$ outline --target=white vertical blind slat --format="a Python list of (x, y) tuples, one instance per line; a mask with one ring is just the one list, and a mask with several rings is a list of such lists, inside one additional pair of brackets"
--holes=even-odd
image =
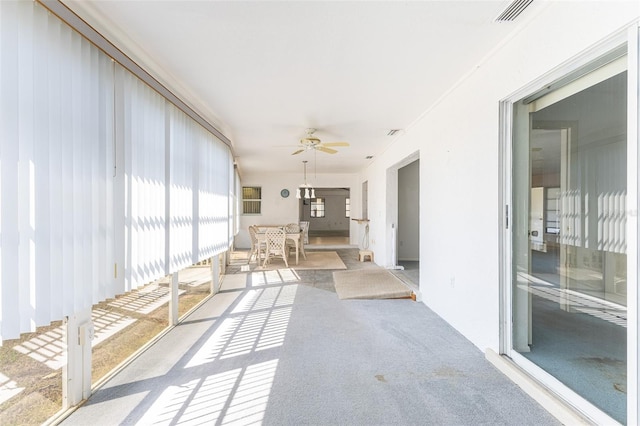
[(137, 288), (136, 283), (140, 281), (138, 266), (140, 264), (139, 255), (139, 239), (140, 235), (139, 228), (140, 224), (138, 220), (139, 214), (139, 201), (140, 195), (139, 190), (140, 146), (139, 124), (142, 119), (141, 115), (138, 92), (139, 88), (135, 83), (135, 78), (129, 74), (127, 81), (130, 85), (128, 90), (125, 93), (132, 96), (131, 104), (129, 128), (124, 131), (129, 131), (131, 135), (129, 142), (131, 146), (131, 165), (129, 178), (130, 190), (130, 197), (129, 201), (131, 205), (130, 212), (130, 216), (131, 228), (129, 234), (131, 241), (129, 245), (131, 252), (129, 264), (126, 267), (131, 271), (127, 275), (131, 278), (127, 290), (131, 290)]
[(18, 147), (18, 223), (19, 235), (18, 258), (18, 278), (20, 311), (28, 315), (21, 315), (20, 329), (24, 331), (35, 331), (35, 326), (32, 295), (35, 289), (35, 273), (32, 269), (34, 253), (34, 225), (33, 221), (34, 183), (32, 179), (32, 175), (34, 148), (34, 137), (33, 130), (35, 122), (34, 113), (35, 100), (34, 85), (34, 65), (33, 61), (34, 45), (33, 34), (31, 29), (34, 25), (34, 15), (27, 9), (21, 8), (21, 19), (27, 25), (20, 26), (18, 35), (21, 46), (27, 47), (19, 50), (18, 61), (19, 76), (18, 81), (18, 139), (20, 143)]
[(73, 277), (72, 273), (73, 261), (73, 236), (72, 231), (74, 226), (73, 221), (73, 185), (73, 166), (72, 125), (72, 117), (74, 112), (72, 108), (72, 96), (73, 79), (72, 75), (73, 63), (73, 54), (71, 47), (72, 34), (65, 29), (63, 30), (60, 46), (64, 56), (59, 65), (61, 69), (61, 87), (59, 106), (61, 112), (59, 141), (60, 147), (60, 179), (61, 231), (60, 236), (61, 272), (58, 278), (62, 289), (60, 299), (61, 311), (63, 315), (69, 312), (73, 312)]
[(192, 148), (190, 161), (193, 166), (190, 178), (191, 185), (189, 185), (192, 189), (191, 193), (192, 213), (192, 235), (191, 258), (191, 263), (197, 263), (199, 260), (199, 253), (200, 249), (199, 242), (199, 231), (201, 226), (199, 206), (201, 186), (199, 172), (200, 174), (200, 161), (201, 155), (204, 155), (204, 145), (203, 136), (199, 128), (187, 119), (187, 124), (191, 132), (192, 140), (190, 144)]
[(90, 255), (90, 259), (86, 264), (86, 279), (92, 286), (85, 286), (83, 290), (84, 299), (82, 304), (93, 305), (94, 296), (98, 291), (100, 266), (105, 260), (99, 258), (100, 237), (98, 231), (100, 227), (99, 220), (98, 203), (100, 179), (99, 173), (100, 139), (100, 83), (101, 85), (99, 51), (89, 49), (90, 68), (93, 78), (88, 78), (89, 89), (87, 91), (91, 107), (87, 109), (87, 120), (83, 125), (88, 128), (85, 146), (85, 156), (86, 160), (84, 164), (85, 187), (87, 215), (87, 248), (86, 253)]
[[(69, 30), (54, 17), (48, 14), (51, 30), (48, 35), (49, 45), (49, 61), (53, 63), (57, 57), (60, 62), (60, 66), (50, 66), (48, 70), (49, 78), (49, 100), (48, 104), (49, 124), (48, 132), (49, 136), (49, 186), (51, 203), (50, 208), (49, 227), (51, 231), (49, 240), (50, 248), (50, 290), (45, 293), (50, 299), (50, 314), (52, 318), (61, 318), (64, 312), (63, 299), (65, 294), (63, 277), (63, 220), (64, 214), (63, 191), (63, 139), (64, 118), (68, 112), (68, 107), (64, 102), (65, 98), (63, 94), (68, 92), (70, 83), (63, 65), (64, 51), (62, 47), (65, 35)], [(41, 261), (46, 263), (46, 258)]]
[(126, 285), (126, 273), (125, 269), (127, 252), (126, 245), (128, 228), (127, 223), (127, 185), (126, 180), (128, 175), (125, 139), (126, 135), (124, 130), (127, 110), (124, 94), (125, 90), (125, 71), (120, 65), (114, 65), (114, 83), (113, 87), (114, 99), (114, 126), (113, 155), (114, 161), (112, 195), (112, 208), (110, 209), (113, 213), (112, 231), (113, 263), (113, 293), (117, 294), (125, 291)]
[(50, 321), (51, 311), (50, 296), (47, 291), (51, 286), (51, 244), (51, 224), (49, 219), (51, 215), (51, 191), (49, 175), (50, 171), (50, 138), (48, 130), (50, 127), (48, 107), (51, 87), (49, 72), (51, 58), (45, 48), (47, 39), (50, 35), (49, 25), (55, 26), (46, 14), (35, 14), (35, 25), (42, 30), (34, 33), (34, 58), (33, 66), (38, 72), (34, 74), (34, 120), (33, 124), (34, 138), (33, 167), (32, 166), (34, 188), (33, 195), (33, 240), (35, 251), (32, 260), (39, 259), (34, 265), (33, 289), (30, 295), (32, 306), (34, 306), (34, 322), (36, 326), (46, 325)]
[(70, 138), (71, 142), (68, 188), (69, 192), (68, 197), (70, 201), (68, 205), (71, 209), (71, 220), (66, 231), (68, 237), (69, 251), (69, 263), (67, 264), (70, 280), (68, 285), (72, 286), (71, 291), (71, 306), (66, 308), (71, 312), (82, 309), (82, 295), (78, 288), (84, 277), (82, 271), (84, 259), (83, 238), (84, 229), (83, 216), (83, 199), (82, 164), (84, 160), (82, 156), (82, 144), (83, 140), (82, 128), (77, 121), (79, 116), (83, 120), (84, 116), (82, 101), (83, 94), (82, 51), (82, 40), (72, 36), (71, 45), (73, 60), (71, 74), (72, 78)]
[(17, 83), (19, 74), (18, 65), (19, 47), (17, 14), (19, 9), (19, 4), (12, 2), (1, 2), (0, 7), (0, 51), (2, 55), (0, 66), (0, 120), (0, 157), (0, 253), (2, 257), (0, 263), (1, 308), (0, 315), (3, 335), (14, 335), (20, 331), (19, 322), (14, 319), (20, 317), (18, 277), (18, 247), (19, 242), (18, 221), (18, 159), (19, 151), (17, 142), (18, 138), (18, 100), (19, 96)]
[(124, 189), (123, 193), (124, 197), (122, 204), (124, 216), (124, 238), (123, 245), (124, 255), (122, 267), (122, 271), (124, 282), (124, 286), (121, 291), (128, 291), (132, 290), (131, 279), (132, 270), (130, 266), (132, 261), (132, 228), (133, 224), (132, 219), (132, 198), (131, 181), (133, 157), (133, 152), (132, 136), (130, 130), (131, 122), (134, 121), (132, 110), (132, 98), (129, 96), (131, 89), (129, 81), (130, 74), (123, 70), (122, 79), (123, 88), (119, 93), (122, 97), (122, 135), (123, 155), (124, 159), (122, 172), (124, 181)]
[(94, 295), (93, 303), (115, 296), (115, 283), (112, 266), (114, 262), (114, 243), (113, 206), (114, 168), (115, 159), (114, 154), (114, 104), (115, 64), (110, 58), (101, 57), (101, 70), (100, 75), (105, 83), (101, 87), (101, 100), (99, 104), (104, 108), (100, 115), (102, 119), (100, 126), (100, 144), (99, 155), (102, 159), (99, 163), (98, 177), (100, 184), (97, 205), (99, 214), (100, 238), (100, 247), (97, 258), (106, 260), (100, 263), (100, 270), (98, 276), (98, 290)]

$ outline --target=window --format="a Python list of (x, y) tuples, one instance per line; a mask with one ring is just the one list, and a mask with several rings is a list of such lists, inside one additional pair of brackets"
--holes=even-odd
[(560, 212), (559, 208), (560, 204), (560, 188), (555, 187), (553, 188), (546, 188), (545, 213), (545, 220), (546, 224), (545, 229), (545, 233), (550, 234), (560, 234)]
[(345, 216), (346, 218), (350, 218), (350, 198), (346, 198), (345, 201)]
[(325, 216), (325, 202), (323, 198), (315, 198), (317, 199), (311, 201), (311, 217), (320, 218), (326, 217)]
[(261, 214), (261, 187), (242, 187), (243, 201), (243, 214)]

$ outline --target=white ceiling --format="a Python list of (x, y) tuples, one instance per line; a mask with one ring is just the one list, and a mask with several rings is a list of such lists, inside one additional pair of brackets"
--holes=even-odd
[(493, 22), (509, 1), (327, 1), (109, 1), (63, 0), (66, 4), (229, 137), (241, 171), (301, 171), (303, 159), (314, 160), (312, 152), (291, 156), (307, 127), (318, 128), (316, 135), (324, 142), (346, 141), (352, 144), (335, 154), (317, 153), (317, 173), (355, 173), (369, 162), (365, 156), (381, 156), (395, 138), (386, 135), (390, 129), (407, 129), (463, 76), (473, 70), (515, 27), (524, 14), (514, 23)]

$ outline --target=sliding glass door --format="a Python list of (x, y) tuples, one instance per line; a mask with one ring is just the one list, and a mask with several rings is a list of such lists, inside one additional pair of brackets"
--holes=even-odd
[(509, 349), (522, 363), (531, 365), (560, 384), (556, 390), (566, 389), (621, 423), (627, 421), (627, 155), (627, 74), (626, 49), (619, 49), (588, 64), (545, 90), (512, 102), (511, 189), (510, 296), (511, 332)]

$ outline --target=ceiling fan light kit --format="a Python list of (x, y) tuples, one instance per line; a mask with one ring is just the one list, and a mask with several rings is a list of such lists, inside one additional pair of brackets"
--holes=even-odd
[(349, 146), (349, 143), (345, 142), (336, 142), (322, 143), (318, 137), (313, 136), (316, 131), (316, 128), (307, 128), (306, 131), (306, 136), (300, 140), (300, 145), (299, 149), (293, 152), (292, 155), (296, 155), (309, 150), (314, 150), (324, 152), (330, 154), (334, 154), (339, 151), (328, 147)]

